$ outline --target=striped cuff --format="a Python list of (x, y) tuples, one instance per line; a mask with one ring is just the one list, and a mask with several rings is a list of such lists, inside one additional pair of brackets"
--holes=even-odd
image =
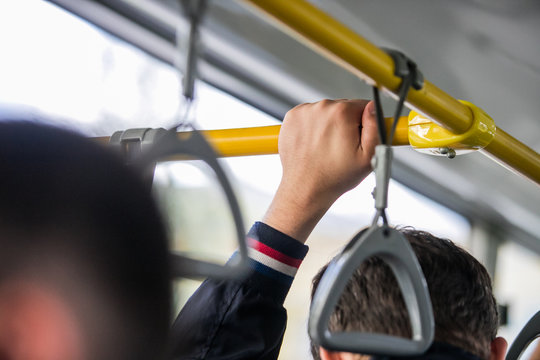
[[(282, 303), (285, 299), (297, 271), (309, 249), (308, 247), (291, 237), (261, 222), (256, 222), (247, 234), (247, 240), (249, 263), (250, 268), (254, 270), (245, 281), (253, 288), (258, 290), (262, 294)], [(239, 255), (236, 251), (229, 261), (233, 261)]]
[(248, 255), (250, 259), (249, 264), (254, 271), (249, 279), (250, 284), (263, 292), (281, 302), (283, 302), (288, 292), (297, 271), (308, 251), (308, 247), (289, 236), (261, 222), (256, 222), (247, 235)]
[(291, 284), (301, 263), (304, 258), (298, 259), (290, 256), (285, 253), (279, 251), (248, 235), (247, 241), (248, 249), (248, 255), (252, 261), (251, 262), (254, 270), (285, 284)]

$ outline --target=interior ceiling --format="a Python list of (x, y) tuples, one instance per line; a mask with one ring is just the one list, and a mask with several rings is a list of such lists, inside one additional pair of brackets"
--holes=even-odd
[[(532, 0), (411, 0), (407, 1), (393, 0), (310, 0), (317, 5), (375, 44), (401, 50), (415, 60), (427, 79), (454, 97), (471, 101), (491, 115), (498, 126), (540, 153), (540, 100), (540, 3)], [(288, 36), (235, 1), (227, 0), (214, 0), (205, 19), (202, 40), (204, 48), (201, 69), (202, 78), (279, 117), (293, 105), (325, 98), (371, 98), (371, 89), (357, 78)], [(408, 148), (400, 148), (396, 153), (395, 177), (410, 187), (500, 231), (540, 252), (540, 186), (512, 173), (479, 153), (460, 156), (452, 160), (420, 154)], [(181, 19), (177, 0), (114, 0), (93, 2), (89, 0), (53, 0), (61, 5), (166, 61), (173, 62), (175, 27), (179, 26), (183, 35), (187, 30), (187, 21)], [(120, 21), (92, 15), (93, 3), (122, 16), (127, 26), (131, 23), (133, 29), (126, 31)], [(394, 102), (387, 98), (384, 105), (389, 115)], [(134, 30), (151, 33), (153, 37), (136, 36)]]

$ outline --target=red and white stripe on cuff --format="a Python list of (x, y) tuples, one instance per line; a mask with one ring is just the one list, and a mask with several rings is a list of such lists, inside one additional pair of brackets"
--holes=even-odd
[(292, 277), (294, 277), (302, 261), (301, 259), (296, 259), (274, 249), (252, 238), (248, 238), (248, 254), (250, 258), (262, 264), (286, 275)]

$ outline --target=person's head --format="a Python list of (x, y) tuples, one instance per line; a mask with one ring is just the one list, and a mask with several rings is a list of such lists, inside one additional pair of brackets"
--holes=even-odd
[[(485, 360), (503, 357), (507, 346), (505, 340), (496, 336), (499, 321), (496, 302), (492, 292), (491, 279), (484, 266), (468, 253), (448, 240), (438, 238), (426, 232), (409, 229), (399, 229), (411, 245), (419, 261), (428, 285), (435, 319), (435, 340), (456, 346)], [(329, 331), (352, 331), (381, 333), (410, 339), (412, 333), (409, 318), (401, 292), (390, 267), (379, 258), (373, 257), (366, 261), (354, 272), (339, 301), (330, 319)], [(312, 344), (312, 352), (315, 359), (336, 358), (350, 358), (354, 355), (342, 353), (333, 353)], [(325, 265), (313, 279), (313, 295), (328, 265)]]
[(0, 125), (0, 358), (9, 360), (22, 359), (64, 360), (101, 359), (158, 359), (166, 341), (170, 312), (169, 270), (165, 230), (147, 187), (109, 151), (80, 136), (67, 131), (36, 124), (20, 122), (7, 122)]

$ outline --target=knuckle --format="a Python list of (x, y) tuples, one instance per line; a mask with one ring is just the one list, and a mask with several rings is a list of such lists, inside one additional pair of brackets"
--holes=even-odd
[(302, 112), (306, 107), (306, 106), (310, 104), (302, 103), (304, 104), (300, 104), (287, 111), (284, 117), (283, 121), (293, 118), (298, 114)]
[(327, 108), (331, 106), (334, 102), (333, 100), (328, 99), (324, 99), (319, 101), (315, 104), (315, 105), (320, 108)]
[(336, 119), (337, 120), (342, 120), (342, 119), (347, 117), (350, 113), (350, 107), (348, 103), (336, 103), (333, 107), (333, 108), (332, 112)]

